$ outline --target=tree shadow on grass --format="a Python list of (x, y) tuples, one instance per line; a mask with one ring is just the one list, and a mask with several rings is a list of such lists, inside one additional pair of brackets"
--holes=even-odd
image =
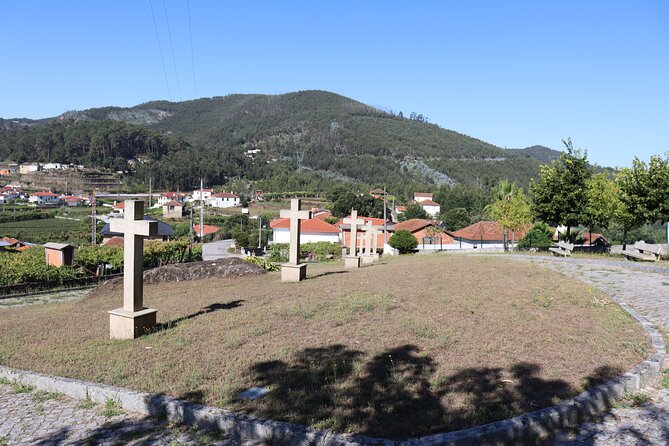
[(202, 315), (222, 310), (231, 310), (240, 307), (246, 300), (235, 300), (227, 303), (215, 303), (208, 306), (195, 313), (162, 323), (158, 324), (155, 329), (155, 331), (161, 331), (174, 328), (180, 323), (184, 321), (189, 320)]
[[(541, 369), (538, 364), (521, 362), (507, 368), (466, 368), (450, 376), (436, 376), (437, 366), (433, 358), (423, 353), (415, 345), (405, 345), (387, 350), (367, 360), (363, 352), (340, 345), (305, 349), (297, 353), (290, 363), (279, 361), (263, 362), (250, 366), (249, 373), (254, 384), (273, 389), (266, 396), (254, 401), (244, 401), (237, 403), (242, 410), (260, 417), (283, 420), (341, 432), (349, 432), (397, 440), (466, 428), (503, 419), (551, 405), (557, 401), (574, 396), (579, 392), (563, 380), (547, 380), (540, 376)], [(592, 377), (588, 377), (589, 382), (598, 383), (618, 375), (618, 371), (604, 367)]]

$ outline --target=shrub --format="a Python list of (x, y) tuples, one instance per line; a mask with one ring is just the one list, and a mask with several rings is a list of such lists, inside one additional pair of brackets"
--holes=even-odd
[(74, 279), (85, 276), (84, 272), (80, 270), (64, 266), (59, 268), (47, 265), (45, 259), (45, 252), (43, 247), (33, 247), (19, 253), (0, 253), (0, 285), (11, 285), (23, 283), (46, 283), (61, 284), (66, 280)]
[(273, 263), (268, 259), (262, 257), (250, 256), (243, 260), (247, 262), (258, 266), (270, 272), (279, 271), (279, 266)]
[[(321, 262), (336, 258), (341, 256), (341, 245), (338, 243), (322, 242), (312, 242), (308, 243), (304, 243), (300, 245), (300, 253), (302, 258), (309, 258)], [(276, 243), (271, 245), (269, 251), (269, 258), (271, 261), (280, 263), (288, 261), (289, 249), (289, 243)]]
[(542, 222), (536, 222), (533, 226), (524, 236), (518, 240), (518, 248), (547, 248), (553, 245), (552, 236), (553, 232), (547, 224)]
[(398, 250), (400, 254), (403, 254), (411, 252), (417, 248), (418, 242), (411, 232), (407, 230), (398, 230), (391, 236), (388, 243), (392, 247)]

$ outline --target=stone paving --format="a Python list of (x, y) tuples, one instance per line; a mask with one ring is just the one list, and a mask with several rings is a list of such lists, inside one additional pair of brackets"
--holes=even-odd
[[(614, 262), (585, 259), (562, 259), (546, 257), (522, 257), (532, 263), (544, 266), (571, 277), (576, 277), (601, 289), (608, 294), (626, 302), (656, 326), (669, 331), (669, 273), (645, 264)], [(587, 422), (570, 432), (558, 432), (545, 441), (546, 445), (561, 446), (588, 446), (669, 445), (669, 389), (659, 385), (657, 389), (648, 389), (642, 393), (622, 402), (615, 408), (597, 419)]]
[[(238, 445), (241, 441), (194, 430), (135, 414), (104, 414), (104, 406), (87, 407), (85, 403), (61, 396), (30, 391), (5, 383), (0, 385), (0, 446), (19, 445), (166, 445), (170, 446), (191, 445)], [(544, 444), (555, 446), (669, 445), (669, 388), (647, 389), (644, 396), (636, 395), (628, 401), (623, 402), (600, 418), (583, 424), (570, 432), (559, 432), (547, 439)], [(607, 262), (584, 259), (557, 259), (535, 256), (522, 258), (516, 255), (521, 260), (544, 266), (571, 277), (576, 277), (626, 301), (650, 321), (669, 331), (669, 273), (636, 268), (637, 265), (622, 265), (618, 262)]]

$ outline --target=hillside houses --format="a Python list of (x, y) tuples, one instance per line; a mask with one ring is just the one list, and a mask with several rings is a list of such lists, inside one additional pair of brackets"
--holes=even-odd
[(59, 195), (48, 191), (40, 191), (42, 192), (37, 192), (30, 195), (28, 199), (29, 202), (36, 205), (42, 205), (57, 204), (61, 201)]
[(226, 208), (238, 206), (240, 205), (240, 197), (233, 193), (222, 192), (220, 193), (215, 193), (211, 195), (208, 201), (208, 204), (213, 207), (220, 208)]

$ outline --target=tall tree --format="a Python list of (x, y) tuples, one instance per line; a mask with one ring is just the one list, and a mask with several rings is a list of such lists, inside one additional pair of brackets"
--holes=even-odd
[(590, 233), (589, 239), (592, 240), (591, 236), (593, 227), (602, 229), (606, 229), (619, 212), (619, 209), (622, 204), (620, 200), (620, 187), (605, 173), (601, 173), (592, 176), (587, 182), (587, 195), (586, 202), (583, 213), (582, 223), (587, 226)]
[(530, 204), (523, 190), (516, 187), (515, 183), (505, 180), (501, 180), (496, 188), (493, 192), (494, 201), (486, 207), (486, 210), (493, 220), (497, 222), (502, 229), (504, 241), (504, 250), (508, 252), (508, 232), (512, 230), (512, 244), (515, 239), (515, 232), (521, 230), (531, 222), (532, 214)]
[(570, 238), (570, 230), (572, 226), (576, 226), (581, 222), (587, 199), (587, 183), (593, 173), (593, 169), (587, 162), (587, 151), (582, 152), (578, 149), (574, 149), (570, 138), (563, 141), (566, 151), (561, 154), (560, 158), (549, 165), (541, 165), (539, 179), (530, 183), (530, 195), (532, 199), (533, 211), (539, 219), (557, 225), (564, 224), (567, 228), (567, 237)]

